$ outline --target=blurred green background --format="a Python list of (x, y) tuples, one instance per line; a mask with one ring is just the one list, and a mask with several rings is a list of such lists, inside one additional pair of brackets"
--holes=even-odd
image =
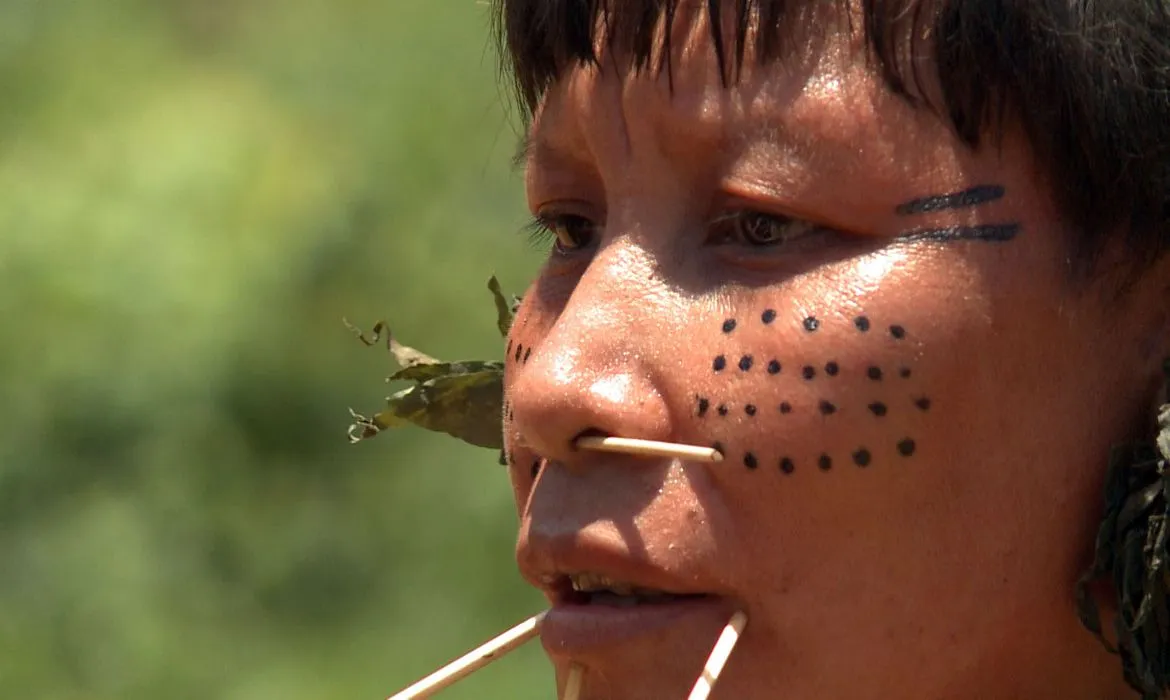
[[(385, 349), (363, 347), (341, 324), (342, 316), (365, 328), (385, 317), (402, 341), (444, 359), (493, 359), (503, 354), (486, 280), (496, 272), (508, 293), (520, 293), (541, 258), (516, 232), (525, 222), (521, 181), (508, 165), (519, 125), (500, 77), (487, 4), (469, 0), (5, 0), (0, 25), (0, 330), (0, 698), (360, 700), (385, 697), (541, 608), (539, 596), (523, 584), (514, 566), (515, 520), (507, 478), (494, 453), (412, 428), (348, 445), (349, 407), (372, 414), (393, 389), (382, 381), (393, 365)], [(443, 694), (448, 698), (549, 698), (553, 676), (534, 643)]]

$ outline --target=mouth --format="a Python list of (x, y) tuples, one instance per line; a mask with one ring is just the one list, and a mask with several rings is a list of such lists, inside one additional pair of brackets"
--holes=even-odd
[(707, 627), (725, 622), (733, 607), (730, 601), (713, 594), (659, 589), (620, 580), (598, 572), (575, 572), (546, 577), (544, 588), (553, 604), (540, 625), (541, 640), (547, 652), (555, 656), (579, 656), (607, 650), (612, 653), (628, 642), (645, 642), (657, 635), (673, 633), (690, 622)]
[(688, 600), (696, 600), (711, 597), (707, 594), (697, 593), (682, 593), (643, 587), (632, 583), (619, 581), (603, 574), (587, 572), (559, 576), (553, 579), (551, 589), (553, 595), (554, 603), (566, 606), (606, 606), (620, 608), (628, 608), (651, 605), (659, 605)]

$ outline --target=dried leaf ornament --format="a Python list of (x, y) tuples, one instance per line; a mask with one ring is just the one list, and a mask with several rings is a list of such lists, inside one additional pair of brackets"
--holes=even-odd
[[(374, 346), (384, 334), (387, 348), (401, 369), (387, 378), (387, 382), (410, 381), (413, 385), (387, 397), (386, 408), (370, 417), (349, 410), (355, 422), (349, 429), (350, 442), (356, 442), (371, 438), (386, 429), (411, 425), (450, 435), (475, 446), (502, 450), (503, 362), (482, 360), (444, 362), (397, 341), (384, 320), (374, 325), (371, 339), (347, 321), (342, 321), (367, 346)], [(502, 336), (508, 335), (517, 299), (509, 303), (503, 295), (498, 282), (493, 275), (487, 286), (493, 295), (497, 314), (497, 327)]]
[[(1096, 542), (1094, 563), (1078, 582), (1076, 591), (1078, 613), (1083, 624), (1098, 637), (1107, 648), (1120, 656), (1127, 682), (1142, 694), (1143, 700), (1159, 700), (1170, 690), (1170, 509), (1170, 398), (1169, 394), (1158, 412), (1155, 442), (1118, 446), (1112, 453), (1105, 486), (1105, 511)], [(1103, 636), (1100, 613), (1089, 587), (1098, 580), (1109, 580), (1117, 598), (1117, 612), (1113, 622), (1118, 648), (1113, 647)], [(1170, 363), (1169, 359), (1165, 366), (1168, 390), (1170, 395)]]

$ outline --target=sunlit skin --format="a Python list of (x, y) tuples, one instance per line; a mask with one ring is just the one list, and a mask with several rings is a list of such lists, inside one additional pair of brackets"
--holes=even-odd
[[(531, 353), (508, 363), (506, 437), (520, 522), (517, 556), (521, 572), (537, 587), (568, 552), (584, 550), (641, 558), (690, 591), (717, 594), (750, 620), (714, 697), (808, 699), (1129, 698), (1118, 661), (1079, 625), (1072, 586), (1091, 558), (1108, 447), (1138, 434), (1148, 414), (1166, 341), (1164, 296), (1149, 276), (1121, 297), (1104, 281), (1083, 281), (1072, 274), (1065, 230), (1023, 136), (1009, 130), (1003, 147), (970, 151), (937, 117), (896, 97), (856, 58), (857, 39), (832, 31), (797, 60), (758, 67), (749, 55), (739, 80), (721, 87), (705, 21), (682, 18), (677, 29), (673, 94), (662, 75), (580, 67), (564, 75), (535, 113), (525, 167), (530, 211), (550, 225), (559, 240), (525, 297), (509, 339)], [(691, 618), (676, 628), (568, 656), (547, 648), (562, 684), (572, 661), (586, 667), (584, 698), (684, 698), (727, 617)], [(723, 447), (726, 461), (714, 465), (576, 451), (571, 440), (586, 430), (621, 436)], [(983, 224), (1017, 224), (1012, 240), (898, 241), (914, 230)], [(1002, 187), (1001, 199), (905, 216), (896, 209), (908, 201), (983, 186)]]

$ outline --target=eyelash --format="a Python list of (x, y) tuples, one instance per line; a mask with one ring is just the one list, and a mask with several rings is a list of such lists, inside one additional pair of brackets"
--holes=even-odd
[[(773, 250), (784, 249), (818, 233), (825, 233), (829, 230), (810, 222), (781, 215), (770, 214), (754, 210), (741, 209), (732, 211), (718, 217), (709, 222), (708, 244), (721, 245), (740, 243), (750, 248), (761, 250)], [(566, 256), (588, 248), (588, 244), (562, 245), (560, 232), (573, 225), (589, 227), (585, 235), (596, 235), (596, 226), (585, 217), (573, 214), (539, 214), (523, 229), (533, 246), (542, 249), (551, 248), (555, 255)], [(775, 242), (754, 243), (747, 241), (747, 237), (760, 231), (760, 225), (784, 227), (783, 231), (798, 229), (794, 235), (779, 234)], [(751, 229), (746, 231), (739, 228), (752, 223)], [(573, 238), (573, 233), (567, 233), (568, 238)]]

